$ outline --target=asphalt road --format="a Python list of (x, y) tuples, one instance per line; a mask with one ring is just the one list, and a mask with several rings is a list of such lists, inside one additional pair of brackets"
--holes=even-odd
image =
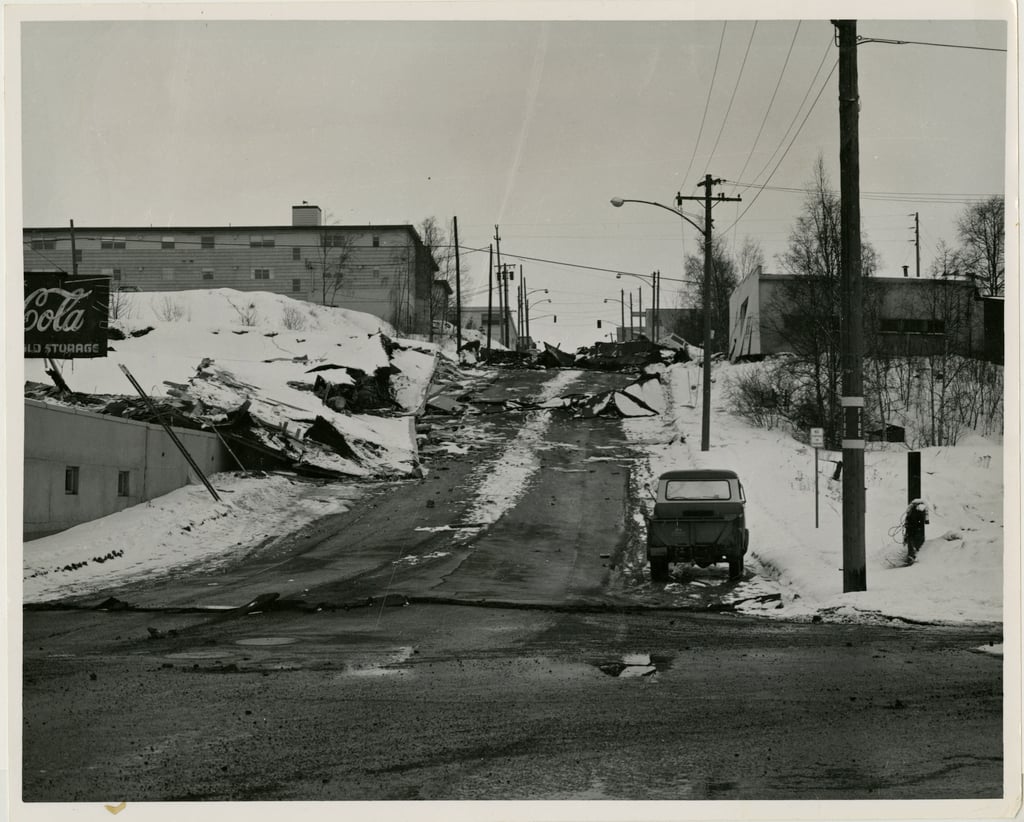
[[(796, 623), (739, 616), (721, 605), (746, 585), (760, 590), (755, 568), (738, 584), (711, 568), (698, 580), (681, 572), (676, 581), (702, 583), (691, 597), (666, 596), (636, 569), (640, 542), (631, 521), (630, 467), (637, 458), (616, 420), (576, 420), (544, 412), (501, 412), (475, 418), (458, 435), (480, 446), (464, 456), (435, 459), (424, 479), (370, 486), (358, 505), (224, 569), (112, 590), (92, 599), (24, 612), (22, 797), (27, 801), (318, 800), (473, 799), (912, 799), (995, 798), (1002, 794), (1002, 660), (975, 649), (1001, 639), (999, 628)], [(473, 520), (498, 464), (519, 465), (531, 478), (527, 492), (493, 525)], [(507, 371), (487, 392), (492, 399), (533, 394), (550, 374)], [(598, 391), (624, 382), (620, 375), (585, 375), (569, 390)], [(95, 610), (110, 595), (129, 607)], [(241, 606), (233, 611), (205, 610), (224, 603)]]

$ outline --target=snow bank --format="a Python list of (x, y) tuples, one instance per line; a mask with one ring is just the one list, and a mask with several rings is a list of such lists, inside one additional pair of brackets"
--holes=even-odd
[(907, 504), (907, 451), (895, 444), (865, 453), (867, 591), (843, 594), (841, 481), (832, 479), (840, 453), (821, 451), (817, 467), (819, 486), (819, 528), (815, 528), (815, 452), (783, 431), (754, 428), (726, 412), (720, 393), (731, 365), (716, 364), (712, 400), (710, 451), (700, 452), (699, 368), (689, 363), (670, 366), (663, 372), (665, 399), (671, 415), (657, 420), (629, 420), (625, 426), (633, 439), (647, 444), (651, 476), (673, 468), (727, 468), (737, 471), (746, 487), (751, 560), (784, 586), (785, 608), (765, 612), (782, 617), (823, 614), (835, 619), (865, 619), (874, 614), (927, 622), (1002, 621), (1003, 561), (1003, 451), (1001, 445), (977, 436), (962, 439), (957, 447), (922, 449), (922, 495), (932, 511), (926, 539), (915, 564), (907, 566), (902, 537), (902, 517)]
[(156, 499), (23, 545), (23, 594), (25, 603), (89, 594), (123, 584), (136, 583), (188, 568), (193, 572), (218, 566), (260, 543), (285, 536), (320, 517), (346, 511), (362, 492), (355, 486), (312, 483), (275, 475), (259, 477), (222, 473), (209, 478), (223, 501), (217, 503), (203, 485), (189, 485)]
[[(73, 391), (92, 395), (136, 395), (119, 366), (126, 366), (150, 396), (158, 400), (186, 396), (203, 404), (194, 415), (215, 421), (243, 406), (260, 429), (253, 434), (258, 440), (301, 464), (357, 476), (410, 472), (416, 465), (416, 448), (409, 421), (368, 413), (351, 413), (331, 407), (313, 390), (318, 375), (336, 385), (353, 385), (352, 371), (372, 377), (379, 369), (397, 368), (392, 385), (398, 413), (412, 414), (422, 405), (438, 351), (429, 343), (393, 339), (394, 329), (374, 316), (344, 309), (319, 306), (277, 294), (219, 289), (204, 291), (120, 293), (117, 318), (111, 325), (126, 337), (111, 342), (107, 358), (72, 360), (63, 365), (64, 378)], [(333, 449), (322, 442), (302, 441), (318, 418), (343, 439), (346, 448)], [(48, 383), (43, 359), (26, 360), (26, 380)]]

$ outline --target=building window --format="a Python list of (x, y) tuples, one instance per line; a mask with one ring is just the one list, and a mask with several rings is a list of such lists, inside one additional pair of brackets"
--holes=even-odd
[(346, 238), (341, 234), (333, 234), (331, 240), (331, 246), (336, 247), (345, 248), (347, 244)]
[(301, 292), (301, 280), (298, 278), (292, 278), (292, 292)]
[(161, 248), (167, 250), (173, 250), (175, 247), (175, 241), (174, 237), (167, 236), (161, 238)]
[(174, 267), (166, 267), (162, 269), (161, 275), (163, 280), (168, 281), (174, 281)]
[(275, 238), (271, 236), (261, 235), (250, 235), (250, 248), (261, 247), (274, 247), (276, 243)]
[(118, 475), (117, 496), (122, 497), (126, 497), (130, 496), (130, 471), (119, 471)]
[(945, 335), (945, 321), (940, 319), (883, 318), (879, 322), (879, 329), (881, 333), (894, 334), (898, 333), (907, 334)]
[(202, 280), (214, 280), (214, 270), (211, 268), (202, 268)]
[(65, 472), (65, 494), (70, 495), (78, 495), (79, 491), (79, 466), (67, 466)]
[(106, 276), (111, 278), (113, 282), (120, 282), (122, 278), (122, 270), (119, 268), (103, 268), (101, 271), (101, 276)]
[(82, 262), (83, 258), (83, 249), (75, 249), (74, 256), (74, 262), (78, 263)]
[(31, 246), (32, 250), (55, 250), (56, 246), (56, 242), (55, 239), (33, 239), (31, 242)]
[(267, 268), (253, 268), (253, 280), (267, 280), (271, 279), (271, 269)]
[(301, 259), (301, 247), (292, 247), (292, 260), (297, 261)]
[(375, 279), (379, 280), (381, 277), (381, 273), (379, 268), (374, 268), (372, 272), (374, 279)]
[(120, 249), (122, 250), (126, 248), (126, 239), (123, 237), (103, 237), (101, 240), (101, 249), (107, 250)]
[(373, 247), (379, 247), (380, 245), (380, 236), (378, 235), (373, 235), (372, 239), (372, 243)]
[(201, 249), (211, 249), (215, 248), (215, 237), (212, 235), (201, 235)]

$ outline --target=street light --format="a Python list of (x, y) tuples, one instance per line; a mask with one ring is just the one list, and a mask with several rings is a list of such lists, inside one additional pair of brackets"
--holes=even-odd
[[(706, 203), (705, 224), (703, 228), (693, 219), (681, 210), (683, 196), (677, 193), (677, 204), (680, 208), (674, 208), (652, 201), (614, 197), (610, 201), (614, 207), (620, 207), (625, 203), (639, 203), (657, 207), (670, 212), (683, 219), (695, 228), (703, 235), (705, 242), (703, 310), (704, 314), (703, 345), (703, 391), (701, 451), (709, 451), (710, 429), (710, 406), (711, 384), (710, 356), (711, 336), (711, 320), (709, 306), (711, 271), (712, 239), (710, 202)], [(710, 185), (707, 194), (710, 195)]]
[[(535, 301), (532, 303), (524, 298), (525, 316), (525, 322), (526, 337), (530, 339), (530, 309), (535, 305), (545, 303), (552, 303), (551, 299), (544, 299)], [(534, 291), (541, 291), (544, 293), (548, 293), (548, 289), (538, 289)], [(535, 292), (527, 292), (531, 294)]]

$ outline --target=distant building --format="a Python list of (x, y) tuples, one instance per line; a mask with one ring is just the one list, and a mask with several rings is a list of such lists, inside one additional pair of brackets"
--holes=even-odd
[[(461, 310), (462, 324), (464, 328), (479, 330), (484, 334), (484, 345), (486, 345), (486, 335), (490, 325), (492, 342), (501, 344), (503, 331), (502, 313), (497, 305), (493, 305), (489, 312), (488, 306), (463, 306)], [(510, 343), (507, 347), (513, 350), (517, 350), (519, 342), (515, 316), (511, 310), (506, 310)], [(449, 321), (454, 322), (454, 312), (449, 310)]]
[(70, 227), (36, 227), (23, 229), (24, 271), (74, 271), (83, 276), (110, 276), (113, 290), (171, 291), (227, 287), (245, 291), (269, 291), (308, 301), (366, 312), (384, 319), (405, 332), (428, 333), (432, 317), (431, 294), (439, 294), (434, 276), (439, 268), (414, 227), (407, 225), (361, 226), (323, 225), (320, 207), (304, 203), (292, 208), (292, 225), (279, 226), (74, 227), (74, 263)]
[[(915, 356), (951, 350), (966, 356), (1001, 362), (1003, 345), (1002, 298), (983, 297), (972, 283), (966, 280), (872, 276), (864, 279), (867, 349), (889, 354)], [(753, 359), (790, 350), (785, 335), (786, 325), (799, 321), (799, 317), (787, 315), (787, 289), (807, 278), (791, 275), (767, 274), (757, 271), (742, 280), (730, 295), (730, 336), (728, 352), (730, 360)]]

